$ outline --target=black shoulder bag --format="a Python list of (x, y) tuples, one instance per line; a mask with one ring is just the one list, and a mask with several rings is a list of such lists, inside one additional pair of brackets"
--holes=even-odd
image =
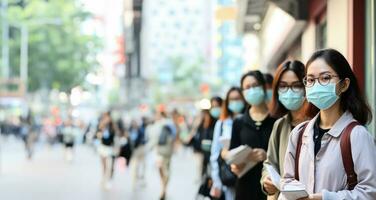
[[(219, 174), (222, 184), (228, 187), (232, 187), (235, 186), (237, 180), (237, 176), (231, 171), (231, 168), (222, 157), (220, 152), (218, 157), (219, 173)], [(220, 133), (220, 137), (222, 136), (223, 132), (223, 123), (225, 122), (222, 122), (221, 125)]]

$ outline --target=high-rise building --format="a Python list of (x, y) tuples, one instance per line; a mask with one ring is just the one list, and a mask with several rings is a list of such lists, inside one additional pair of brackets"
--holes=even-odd
[[(158, 92), (162, 97), (173, 92), (179, 93), (176, 89), (175, 81), (182, 79), (191, 79), (182, 84), (185, 88), (199, 92), (200, 84), (203, 81), (209, 83), (212, 81), (215, 72), (212, 60), (213, 54), (213, 48), (211, 38), (213, 34), (213, 12), (212, 12), (213, 1), (191, 0), (145, 0), (143, 7), (142, 46), (141, 56), (142, 60), (142, 76), (148, 80), (152, 81), (154, 86), (159, 84), (158, 91), (154, 90), (154, 97)], [(199, 71), (199, 77), (195, 77), (194, 73)], [(183, 96), (188, 93), (186, 90)], [(194, 72), (188, 72), (193, 70)], [(181, 75), (186, 77), (180, 77)]]

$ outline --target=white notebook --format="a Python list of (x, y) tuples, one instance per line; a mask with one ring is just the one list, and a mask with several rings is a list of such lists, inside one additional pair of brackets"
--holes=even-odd
[(239, 178), (243, 176), (258, 163), (254, 162), (252, 162), (248, 160), (248, 155), (251, 153), (252, 149), (252, 148), (246, 145), (242, 145), (234, 149), (230, 150), (226, 157), (226, 161), (228, 165), (234, 164), (238, 165), (244, 163), (246, 164), (244, 168), (239, 174), (238, 176)]
[(281, 177), (279, 173), (277, 172), (273, 166), (266, 164), (265, 165), (265, 166), (268, 172), (270, 178), (275, 187), (280, 191), (281, 191), (281, 184), (280, 186)]
[(293, 182), (291, 183), (286, 184), (283, 186), (283, 190), (281, 192), (284, 196), (287, 199), (289, 199), (293, 200), (301, 198), (308, 197), (309, 195), (305, 188), (305, 187), (302, 183), (298, 182), (299, 184)]
[(286, 199), (297, 200), (295, 199), (303, 198), (309, 196), (305, 188), (305, 185), (297, 181), (289, 182), (291, 183), (286, 183), (283, 187), (282, 189), (281, 184), (281, 177), (279, 173), (277, 172), (273, 166), (266, 164), (265, 165), (267, 170), (270, 178), (273, 183), (277, 188), (283, 194)]

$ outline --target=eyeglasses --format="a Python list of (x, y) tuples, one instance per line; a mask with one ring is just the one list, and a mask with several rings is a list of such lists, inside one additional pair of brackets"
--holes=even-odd
[(304, 89), (304, 85), (300, 82), (295, 82), (290, 85), (285, 83), (280, 83), (278, 87), (278, 91), (283, 93), (288, 91), (288, 89), (290, 89), (294, 92), (299, 92), (303, 90)]
[(315, 85), (316, 81), (317, 80), (320, 85), (324, 86), (328, 85), (333, 78), (339, 76), (327, 74), (321, 74), (323, 75), (318, 75), (320, 76), (316, 78), (312, 77), (308, 77), (306, 76), (303, 80), (303, 84), (307, 87), (313, 87)]

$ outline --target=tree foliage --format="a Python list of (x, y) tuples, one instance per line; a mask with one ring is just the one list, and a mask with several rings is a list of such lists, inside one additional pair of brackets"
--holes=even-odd
[[(100, 45), (98, 38), (92, 35), (84, 34), (83, 24), (91, 17), (89, 13), (84, 11), (77, 0), (55, 0), (51, 1), (41, 0), (29, 0), (25, 2), (24, 7), (18, 6), (9, 6), (7, 15), (10, 24), (26, 24), (29, 31), (29, 60), (28, 64), (29, 70), (29, 78), (28, 80), (29, 90), (34, 91), (42, 88), (47, 89), (57, 89), (63, 91), (68, 91), (73, 87), (83, 82), (85, 76), (90, 68), (97, 65), (95, 57)], [(19, 29), (11, 28), (10, 47), (10, 55), (11, 75), (16, 78), (19, 73), (20, 48), (21, 40)], [(9, 1), (10, 5), (18, 0)]]

